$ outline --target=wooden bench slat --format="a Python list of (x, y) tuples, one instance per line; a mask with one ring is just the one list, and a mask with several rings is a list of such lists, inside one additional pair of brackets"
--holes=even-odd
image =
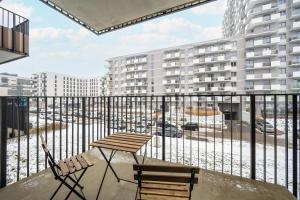
[(59, 166), (61, 170), (62, 175), (65, 176), (69, 174), (69, 170), (67, 166), (64, 161), (60, 160), (58, 163)]
[(139, 164), (141, 165), (134, 164), (132, 169), (136, 171), (139, 168), (143, 171), (159, 172), (182, 173), (191, 173), (191, 170), (194, 170), (196, 174), (199, 173), (199, 168), (197, 167), (184, 166), (180, 166), (162, 165), (153, 165)]
[(72, 161), (72, 159), (71, 161), (68, 157), (65, 161), (66, 164), (68, 168), (70, 173), (74, 173), (76, 169), (75, 168), (74, 163)]
[(117, 146), (111, 145), (107, 145), (96, 143), (91, 143), (90, 146), (100, 148), (104, 148), (113, 150), (117, 150), (122, 151), (135, 153), (139, 150), (138, 149), (128, 148)]
[(188, 191), (183, 191), (169, 190), (153, 189), (151, 189), (141, 188), (141, 194), (150, 194), (163, 196), (180, 197), (188, 198), (189, 196), (189, 195)]
[(82, 167), (83, 168), (87, 168), (88, 166), (87, 162), (83, 159), (81, 155), (76, 155), (77, 160), (78, 160)]
[(76, 171), (78, 171), (82, 169), (81, 165), (80, 164), (77, 160), (76, 157), (73, 156), (69, 158), (72, 160), (72, 161), (76, 169)]
[(82, 154), (81, 155), (84, 160), (85, 160), (88, 165), (89, 166), (91, 166), (95, 164), (91, 161), (90, 160), (86, 155)]

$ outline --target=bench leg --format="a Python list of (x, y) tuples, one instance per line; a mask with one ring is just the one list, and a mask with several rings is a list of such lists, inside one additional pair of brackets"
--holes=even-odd
[[(51, 200), (53, 199), (63, 184), (63, 182), (61, 182), (61, 184), (59, 186), (53, 194), (50, 199)], [(64, 180), (65, 181), (67, 177), (65, 177)]]

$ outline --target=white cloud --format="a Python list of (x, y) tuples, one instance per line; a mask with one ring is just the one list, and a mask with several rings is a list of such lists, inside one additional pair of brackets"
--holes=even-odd
[(30, 35), (31, 39), (36, 40), (56, 39), (64, 39), (66, 38), (73, 41), (79, 41), (87, 37), (90, 32), (87, 30), (83, 28), (77, 29), (76, 30), (72, 29), (61, 28), (49, 27), (46, 27), (42, 28), (34, 28), (30, 30)]
[(128, 41), (130, 41), (130, 46), (136, 46), (139, 48), (143, 47), (152, 48), (161, 48), (163, 44), (164, 47), (169, 46), (179, 45), (187, 43), (204, 41), (218, 38), (222, 37), (222, 30), (221, 26), (214, 26), (204, 27), (198, 24), (196, 24), (186, 19), (178, 17), (168, 18), (163, 19), (158, 22), (147, 22), (144, 24), (141, 32), (128, 35), (123, 37), (122, 41), (128, 45)]
[(219, 0), (215, 1), (202, 5), (196, 7), (191, 9), (191, 12), (194, 14), (214, 15), (223, 15), (225, 11), (226, 7), (226, 0)]
[(7, 9), (16, 13), (24, 17), (29, 18), (30, 18), (32, 14), (33, 8), (32, 6), (28, 6), (24, 4), (24, 3), (19, 0), (3, 0), (0, 5)]

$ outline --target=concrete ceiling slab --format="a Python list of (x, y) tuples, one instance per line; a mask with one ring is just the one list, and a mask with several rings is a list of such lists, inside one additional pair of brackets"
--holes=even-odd
[(42, 2), (50, 6), (76, 22), (97, 34), (101, 34), (119, 29), (131, 25), (179, 11), (216, 0), (87, 0), (39, 0)]

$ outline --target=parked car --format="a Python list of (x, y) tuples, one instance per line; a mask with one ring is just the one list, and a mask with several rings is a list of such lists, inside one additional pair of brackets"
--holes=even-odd
[(188, 122), (180, 127), (182, 127), (182, 129), (187, 130), (197, 131), (199, 129), (199, 125), (196, 123), (190, 122)]
[(138, 125), (134, 127), (131, 129), (131, 132), (137, 132), (148, 133), (149, 132), (149, 128), (146, 126), (142, 125)]
[(266, 128), (266, 133), (273, 133), (274, 131), (274, 126), (268, 122), (266, 120), (265, 124), (264, 121), (257, 121), (256, 124), (256, 128), (263, 133), (265, 130)]
[[(183, 136), (183, 132), (182, 130), (175, 127), (169, 127), (165, 128), (165, 136), (168, 137), (174, 137), (172, 138), (176, 137), (181, 138)], [(162, 129), (161, 129), (155, 133), (157, 134), (155, 135), (162, 136)]]

